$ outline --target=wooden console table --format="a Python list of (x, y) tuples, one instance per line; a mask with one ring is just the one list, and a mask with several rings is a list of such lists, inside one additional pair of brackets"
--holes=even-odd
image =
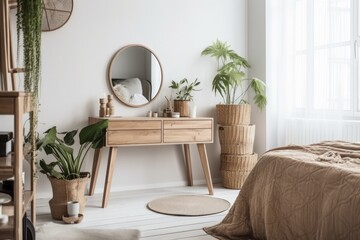
[[(213, 142), (213, 118), (157, 118), (135, 117), (131, 118), (123, 117), (104, 118), (96, 117), (89, 117), (89, 125), (105, 118), (109, 120), (106, 138), (106, 147), (109, 147), (109, 152), (107, 169), (103, 197), (102, 206), (104, 209), (107, 205), (117, 152), (117, 147), (131, 146), (166, 145), (183, 145), (184, 149), (187, 172), (188, 183), (189, 187), (193, 185), (192, 171), (189, 144), (197, 144), (200, 159), (205, 176), (209, 193), (211, 195), (213, 195), (213, 188), (211, 176), (205, 144)], [(95, 149), (90, 186), (89, 195), (93, 195), (98, 174), (100, 163), (101, 149)]]

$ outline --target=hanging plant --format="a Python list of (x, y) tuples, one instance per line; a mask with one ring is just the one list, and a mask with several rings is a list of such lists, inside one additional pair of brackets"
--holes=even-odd
[(30, 136), (28, 140), (32, 143), (33, 149), (30, 149), (36, 160), (35, 138), (38, 120), (40, 81), (40, 62), (41, 36), (42, 14), (42, 0), (17, 0), (17, 41), (18, 61), (22, 49), (23, 65), (25, 70), (24, 75), (24, 91), (27, 92), (32, 93), (32, 101), (31, 103), (33, 110), (30, 114), (30, 116), (33, 120), (29, 130)]
[(37, 115), (39, 106), (40, 66), (41, 31), (42, 17), (42, 0), (17, 0), (17, 41), (18, 57), (21, 48), (23, 51), (23, 57), (25, 73), (24, 74), (24, 92), (31, 92), (33, 96), (32, 101), (35, 128), (37, 124)]
[[(23, 65), (25, 70), (24, 75), (24, 91), (27, 92), (32, 93), (32, 102), (31, 102), (33, 110), (30, 114), (30, 116), (33, 120), (29, 131), (31, 136), (29, 140), (33, 143), (33, 149), (35, 141), (38, 120), (39, 102), (40, 80), (40, 62), (41, 36), (42, 14), (42, 0), (17, 0), (17, 41), (18, 61), (22, 49)], [(36, 150), (32, 149), (32, 153), (36, 156)]]

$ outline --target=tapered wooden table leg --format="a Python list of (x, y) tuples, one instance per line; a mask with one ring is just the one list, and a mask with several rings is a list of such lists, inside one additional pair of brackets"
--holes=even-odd
[(95, 149), (93, 161), (92, 172), (90, 183), (89, 195), (92, 196), (94, 193), (97, 179), (100, 165), (101, 158), (100, 160), (101, 152), (102, 148), (98, 148), (96, 149)]
[(210, 195), (213, 195), (213, 187), (210, 170), (208, 162), (208, 159), (206, 151), (205, 144), (197, 144), (198, 151), (199, 153), (200, 159), (204, 173), (206, 179), (207, 185), (209, 192)]
[(193, 186), (193, 181), (192, 170), (192, 166), (190, 153), (190, 149), (189, 144), (184, 144), (184, 151), (186, 164), (187, 172), (188, 186)]
[(106, 174), (104, 190), (103, 197), (102, 208), (103, 208), (107, 207), (110, 190), (112, 179), (113, 174), (115, 165), (115, 161), (117, 154), (117, 148), (115, 147), (110, 147), (109, 150), (109, 154), (107, 170)]

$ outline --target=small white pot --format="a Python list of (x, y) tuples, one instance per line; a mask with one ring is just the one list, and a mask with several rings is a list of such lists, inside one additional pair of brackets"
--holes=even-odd
[(69, 217), (79, 216), (77, 215), (79, 215), (80, 205), (78, 201), (70, 201), (68, 202), (67, 203), (67, 212)]

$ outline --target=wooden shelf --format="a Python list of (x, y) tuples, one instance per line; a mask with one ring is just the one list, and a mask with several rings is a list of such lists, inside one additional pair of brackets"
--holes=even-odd
[[(29, 205), (31, 208), (31, 216), (33, 224), (35, 224), (36, 211), (35, 206), (35, 181), (33, 177), (30, 178), (30, 190), (24, 190), (22, 177), (24, 160), (23, 155), (23, 130), (24, 114), (32, 111), (31, 106), (31, 94), (23, 92), (10, 91), (6, 92), (0, 91), (0, 115), (14, 115), (14, 126), (13, 130), (14, 134), (14, 152), (6, 156), (0, 158), (0, 180), (8, 179), (13, 176), (14, 180), (13, 197), (12, 201), (4, 206), (4, 213), (10, 216), (7, 224), (0, 225), (0, 239), (14, 239), (19, 240), (23, 239), (23, 218)], [(30, 164), (30, 176), (33, 176), (36, 167), (35, 164), (35, 159), (31, 159)], [(32, 115), (30, 115), (30, 121), (33, 121)]]
[(11, 153), (4, 157), (0, 157), (0, 180), (5, 180), (11, 177), (13, 177), (14, 173), (13, 160), (13, 154)]
[(10, 215), (8, 223), (0, 225), (0, 240), (5, 239), (12, 239), (13, 237), (14, 221), (14, 217)]

